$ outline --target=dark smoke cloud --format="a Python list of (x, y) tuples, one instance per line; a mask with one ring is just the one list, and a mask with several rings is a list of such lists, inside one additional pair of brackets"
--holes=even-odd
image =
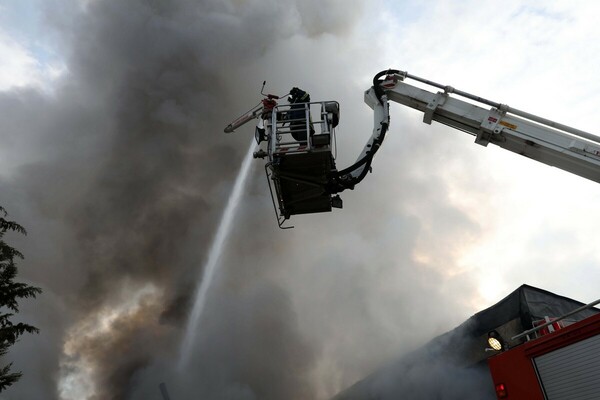
[[(47, 15), (67, 49), (69, 75), (51, 98), (32, 90), (4, 93), (0, 100), (8, 130), (2, 137), (12, 139), (25, 132), (14, 147), (36, 149), (36, 158), (17, 170), (12, 181), (2, 184), (15, 191), (6, 200), (16, 203), (11, 210), (32, 232), (34, 244), (53, 253), (37, 257), (34, 245), (29, 245), (29, 279), (44, 283), (45, 299), (55, 299), (64, 307), (52, 323), (64, 327), (53, 332), (41, 318), (34, 318), (43, 329), (39, 342), (53, 334), (53, 346), (42, 351), (36, 363), (49, 366), (39, 373), (53, 378), (40, 389), (47, 395), (56, 391), (48, 383), (61, 378), (56, 373), (63, 340), (72, 357), (89, 363), (96, 386), (96, 399), (129, 397), (135, 374), (157, 356), (155, 349), (166, 346), (176, 358), (177, 331), (166, 340), (159, 322), (181, 326), (194, 283), (188, 281), (197, 274), (198, 261), (203, 259), (222, 201), (239, 161), (239, 140), (220, 136), (222, 125), (231, 115), (235, 102), (230, 97), (225, 73), (255, 59), (278, 39), (306, 29), (302, 11), (279, 2), (164, 2), (160, 1), (88, 2), (82, 9), (72, 2), (56, 2)], [(270, 299), (283, 297), (276, 308), (261, 307), (265, 322), (254, 312), (248, 314), (247, 335), (275, 329), (285, 339), (284, 352), (297, 335), (285, 318), (293, 313), (280, 288), (267, 286), (258, 294), (237, 301), (269, 305)], [(267, 370), (253, 373), (259, 377), (244, 376), (243, 370), (254, 371), (254, 365), (241, 366), (240, 386), (262, 381), (258, 388), (264, 398), (291, 397), (288, 386), (299, 371), (280, 372), (277, 348)], [(157, 287), (157, 298), (110, 320), (112, 330), (94, 335), (94, 317), (109, 318), (110, 309), (127, 297), (120, 293), (149, 283)], [(263, 381), (272, 374), (279, 376), (280, 387)], [(306, 30), (313, 36), (325, 27), (312, 24)], [(301, 348), (293, 356), (295, 362), (311, 352)], [(307, 393), (296, 385), (293, 391), (302, 399)], [(235, 316), (236, 303), (222, 311)], [(22, 196), (29, 202), (20, 208), (16, 204)], [(298, 369), (308, 368), (307, 362), (299, 362)], [(50, 302), (41, 308), (60, 308)], [(234, 343), (238, 333), (233, 331), (230, 340)], [(219, 338), (219, 324), (212, 335)], [(262, 347), (270, 344), (267, 333)], [(337, 19), (336, 29), (340, 29), (342, 19)]]
[[(455, 278), (444, 276), (444, 268), (456, 262), (451, 245), (432, 246), (433, 261), (415, 261), (414, 250), (438, 231), (470, 239), (479, 228), (462, 213), (446, 205), (432, 211), (437, 223), (421, 220), (409, 209), (387, 220), (390, 202), (371, 196), (348, 193), (347, 209), (334, 215), (307, 217), (295, 231), (283, 233), (276, 228), (261, 168), (256, 167), (219, 276), (199, 328), (192, 361), (184, 373), (175, 371), (183, 328), (199, 272), (248, 141), (247, 135), (223, 136), (223, 125), (256, 102), (261, 80), (269, 78), (271, 87), (285, 89), (305, 82), (316, 99), (338, 93), (358, 100), (344, 110), (347, 126), (369, 127), (371, 115), (361, 103), (362, 81), (340, 86), (339, 75), (369, 43), (346, 55), (337, 52), (367, 9), (361, 4), (349, 8), (343, 1), (200, 1), (117, 0), (84, 2), (56, 1), (45, 12), (45, 20), (65, 54), (69, 72), (50, 95), (29, 89), (0, 93), (0, 111), (4, 126), (1, 139), (25, 157), (0, 183), (3, 205), (31, 234), (15, 241), (27, 257), (22, 276), (45, 289), (42, 299), (24, 304), (21, 316), (42, 329), (40, 336), (26, 338), (9, 354), (26, 376), (12, 390), (15, 398), (59, 398), (58, 384), (66, 397), (65, 378), (84, 368), (97, 399), (145, 399), (158, 397), (158, 383), (166, 381), (174, 399), (205, 398), (238, 400), (327, 398), (358, 379), (397, 352), (413, 348), (423, 340), (416, 324), (427, 332), (443, 330), (456, 314), (441, 317), (438, 308), (456, 288), (471, 294), (472, 284), (457, 274)], [(409, 150), (404, 150), (396, 178), (414, 188), (394, 199), (399, 204), (443, 198), (449, 195), (435, 177), (412, 174)], [(388, 184), (376, 174), (360, 189), (366, 194)], [(414, 321), (426, 313), (437, 316), (428, 321)]]

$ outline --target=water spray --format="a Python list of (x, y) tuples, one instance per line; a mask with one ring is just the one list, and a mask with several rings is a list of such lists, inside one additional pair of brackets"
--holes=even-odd
[(222, 253), (231, 230), (232, 222), (238, 208), (249, 172), (255, 146), (254, 139), (252, 139), (247, 153), (244, 159), (237, 177), (229, 199), (225, 208), (211, 246), (208, 257), (199, 280), (199, 285), (195, 297), (195, 301), (190, 315), (188, 321), (180, 352), (179, 364), (178, 365), (179, 370), (183, 370), (188, 363), (193, 344), (194, 344), (199, 323), (204, 309), (208, 291), (213, 283)]

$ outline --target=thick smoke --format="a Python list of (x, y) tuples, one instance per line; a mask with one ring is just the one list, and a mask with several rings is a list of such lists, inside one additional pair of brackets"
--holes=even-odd
[[(40, 243), (55, 253), (43, 261), (32, 255), (31, 265), (46, 271), (32, 271), (31, 279), (45, 282), (46, 299), (59, 297), (66, 315), (56, 319), (67, 329), (56, 332), (56, 344), (39, 358), (52, 360), (42, 373), (59, 381), (61, 396), (76, 396), (83, 380), (98, 399), (131, 397), (136, 374), (164, 351), (176, 358), (179, 329), (184, 321), (197, 270), (211, 236), (223, 197), (238, 165), (240, 140), (221, 136), (222, 126), (238, 107), (232, 96), (237, 88), (228, 86), (226, 72), (242, 74), (241, 65), (252, 62), (279, 37), (304, 30), (301, 10), (276, 2), (205, 2), (87, 2), (80, 10), (70, 3), (68, 19), (48, 9), (49, 17), (70, 52), (68, 59), (69, 76), (51, 99), (31, 90), (2, 94), (3, 111), (14, 130), (5, 136), (13, 139), (20, 130), (29, 141), (20, 146), (37, 146), (40, 160), (21, 167), (14, 177), (15, 196), (26, 196), (36, 215), (24, 221)], [(225, 361), (224, 370), (233, 370), (236, 380), (264, 398), (307, 398), (309, 385), (293, 383), (302, 380), (312, 353), (298, 340), (288, 299), (276, 285), (265, 285), (262, 291), (241, 297), (217, 314), (216, 320), (235, 319), (236, 312), (249, 318), (224, 344), (239, 342), (238, 334), (251, 336), (263, 331), (262, 346), (238, 370)], [(208, 345), (210, 362), (198, 366), (207, 369), (223, 356), (219, 346)], [(204, 340), (222, 339), (223, 326), (217, 324)], [(44, 232), (39, 219), (56, 222)], [(268, 370), (255, 370), (260, 357), (268, 366)], [(323, 26), (311, 24), (308, 30), (314, 36)], [(33, 389), (52, 394), (56, 388), (47, 386)], [(272, 337), (280, 337), (282, 348), (273, 347)], [(282, 370), (281, 363), (297, 365), (296, 369)], [(30, 211), (23, 208), (21, 219)]]
[(492, 400), (496, 398), (490, 373), (485, 360), (477, 362), (473, 357), (474, 349), (485, 348), (485, 340), (472, 334), (473, 321), (469, 320), (457, 328), (434, 339), (421, 348), (395, 360), (336, 396), (333, 400), (391, 400), (401, 398), (409, 398), (413, 400), (443, 399), (448, 400)]
[[(414, 218), (419, 209), (398, 209), (382, 198), (348, 195), (348, 208), (336, 215), (308, 217), (295, 232), (280, 233), (275, 225), (264, 179), (257, 168), (201, 325), (190, 367), (184, 374), (175, 372), (181, 335), (201, 266), (249, 137), (222, 135), (222, 127), (256, 101), (261, 81), (269, 78), (277, 90), (307, 83), (314, 98), (335, 96), (332, 91), (358, 100), (347, 108), (345, 127), (353, 127), (353, 111), (365, 109), (355, 126), (369, 128), (370, 112), (360, 103), (363, 80), (341, 85), (338, 78), (345, 63), (355, 62), (355, 54), (333, 56), (366, 8), (339, 1), (201, 1), (112, 1), (58, 2), (46, 10), (45, 20), (65, 51), (68, 72), (50, 95), (29, 88), (0, 93), (0, 112), (5, 125), (1, 136), (10, 150), (25, 155), (1, 182), (3, 205), (31, 234), (17, 243), (27, 257), (23, 270), (24, 277), (45, 289), (41, 300), (24, 304), (22, 315), (43, 331), (37, 338), (27, 337), (9, 354), (26, 376), (13, 390), (14, 398), (143, 399), (158, 397), (158, 383), (166, 381), (173, 398), (276, 399), (328, 398), (392, 355), (422, 342), (417, 325), (427, 331), (443, 330), (455, 315), (415, 322), (422, 313), (438, 314), (437, 308), (456, 287), (469, 294), (473, 288), (455, 271), (449, 278), (442, 268), (453, 265), (457, 256), (445, 242), (432, 249), (428, 242), (438, 229), (469, 241), (479, 228), (463, 214), (447, 205), (433, 211), (435, 228)], [(435, 177), (411, 175), (409, 162), (399, 162), (397, 180), (411, 183), (413, 190), (393, 200), (399, 204), (448, 196), (442, 184), (436, 185)], [(375, 177), (361, 189), (367, 193), (386, 183)], [(432, 259), (419, 258), (415, 252), (431, 249)], [(384, 209), (397, 211), (387, 220)], [(438, 287), (439, 280), (447, 280), (449, 287)]]

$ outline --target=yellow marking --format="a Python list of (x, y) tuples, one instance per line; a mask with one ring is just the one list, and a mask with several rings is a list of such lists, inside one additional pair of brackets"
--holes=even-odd
[(504, 121), (500, 121), (499, 124), (509, 128), (509, 129), (516, 130), (517, 128), (517, 126)]

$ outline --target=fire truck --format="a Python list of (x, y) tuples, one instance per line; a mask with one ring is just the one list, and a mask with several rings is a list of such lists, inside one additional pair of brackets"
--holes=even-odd
[[(497, 398), (503, 399), (550, 400), (589, 400), (600, 399), (600, 314), (593, 315), (567, 326), (563, 323), (569, 316), (590, 308), (600, 302), (599, 300), (557, 318), (546, 318), (538, 322), (535, 327), (513, 337), (505, 339), (495, 330), (488, 333), (488, 341), (492, 349), (501, 352), (489, 358), (488, 362)], [(508, 345), (524, 338), (525, 342), (512, 348)]]

